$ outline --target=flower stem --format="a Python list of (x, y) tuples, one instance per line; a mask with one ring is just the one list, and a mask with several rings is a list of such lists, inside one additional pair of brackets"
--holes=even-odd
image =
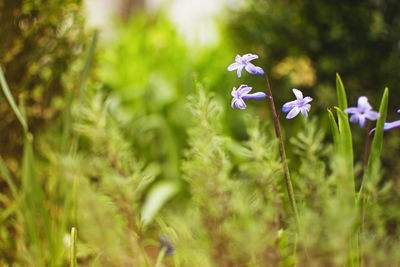
[(299, 230), (299, 221), (297, 207), (294, 195), (294, 193), (289, 170), (287, 162), (286, 157), (283, 138), (281, 131), (279, 120), (276, 110), (273, 97), (272, 92), (267, 74), (265, 74), (266, 82), (267, 84), (269, 97), (268, 97), (270, 104), (274, 122), (275, 134), (279, 141), (279, 151), (284, 171), (284, 175), (286, 186), (291, 207), (293, 212), (295, 216), (296, 225)]
[(76, 251), (76, 247), (77, 231), (75, 227), (72, 227), (71, 232), (70, 238), (71, 246), (70, 264), (71, 267), (75, 267), (77, 266)]
[(364, 180), (365, 179), (368, 166), (368, 162), (370, 151), (371, 138), (370, 137), (370, 125), (369, 121), (367, 121), (366, 128), (366, 137), (364, 153), (363, 164), (363, 179), (361, 183), (360, 193), (361, 195), (360, 219), (359, 238), (359, 258), (360, 266), (362, 266), (362, 258), (363, 260), (362, 253), (362, 236), (364, 228), (365, 216), (365, 198), (366, 196)]

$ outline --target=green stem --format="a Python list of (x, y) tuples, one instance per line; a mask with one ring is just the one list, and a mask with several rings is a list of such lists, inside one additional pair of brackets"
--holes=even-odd
[(363, 179), (361, 183), (360, 194), (361, 192), (361, 197), (360, 218), (360, 227), (358, 235), (358, 239), (359, 258), (360, 266), (363, 266), (362, 247), (362, 235), (364, 230), (365, 218), (365, 198), (366, 196), (364, 180), (367, 174), (368, 164), (368, 160), (370, 153), (370, 148), (371, 140), (369, 132), (370, 132), (370, 125), (369, 121), (367, 121), (366, 130), (366, 137), (364, 154), (363, 165)]
[(279, 151), (284, 171), (284, 176), (288, 195), (292, 210), (295, 216), (296, 225), (299, 230), (299, 220), (296, 202), (295, 200), (293, 188), (291, 180), (285, 152), (284, 143), (278, 116), (276, 110), (273, 97), (272, 92), (267, 74), (265, 74), (268, 89), (270, 104), (274, 122), (275, 134), (279, 141)]
[(162, 247), (158, 255), (157, 260), (155, 266), (156, 267), (161, 267), (162, 265), (162, 261), (166, 254), (167, 249), (166, 247)]
[(73, 227), (72, 226), (70, 239), (71, 243), (71, 249), (70, 266), (73, 267), (77, 267), (76, 252), (76, 245), (77, 231), (75, 227)]

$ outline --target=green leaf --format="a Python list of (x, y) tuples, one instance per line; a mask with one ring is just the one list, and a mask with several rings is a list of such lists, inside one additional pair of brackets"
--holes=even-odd
[[(43, 245), (43, 238), (41, 235), (41, 231), (39, 231), (41, 223), (43, 224), (43, 230), (48, 242), (50, 251), (52, 252), (54, 248), (52, 243), (50, 223), (50, 217), (45, 207), (45, 200), (44, 193), (36, 172), (33, 148), (33, 137), (31, 133), (26, 133), (24, 139), (24, 146), (22, 164), (22, 191), (24, 199), (23, 203), (22, 212), (25, 216), (25, 225), (27, 233), (31, 243), (36, 250), (35, 253), (38, 260), (43, 260), (43, 252), (41, 248)], [(39, 266), (44, 266), (44, 264), (39, 264)]]
[(157, 213), (165, 203), (179, 191), (179, 184), (176, 182), (159, 182), (152, 187), (146, 199), (142, 209), (141, 215), (141, 219), (144, 225), (147, 225), (152, 222), (154, 218)]
[(339, 132), (339, 152), (343, 158), (346, 170), (349, 175), (349, 181), (344, 181), (345, 184), (342, 185), (347, 192), (351, 192), (355, 199), (355, 185), (354, 181), (353, 162), (353, 156), (352, 137), (350, 125), (347, 117), (339, 107), (335, 107), (338, 116)]
[(351, 166), (353, 166), (353, 154), (352, 141), (352, 137), (350, 125), (347, 117), (340, 108), (336, 107), (335, 108), (336, 110), (338, 115), (339, 133), (340, 133), (339, 138), (339, 142), (340, 142), (343, 155), (346, 156), (346, 159), (351, 159)]
[(18, 108), (12, 95), (9, 87), (1, 67), (0, 68), (0, 82), (4, 95), (5, 95), (7, 100), (10, 105), (16, 116), (20, 122), (25, 132), (28, 132), (28, 125), (23, 115)]
[[(345, 89), (343, 85), (342, 81), (338, 73), (336, 73), (336, 83), (337, 93), (339, 108), (343, 111), (348, 107), (347, 102), (346, 94)], [(345, 113), (346, 118), (348, 117), (347, 113), (346, 115)]]
[(336, 151), (339, 151), (339, 132), (338, 127), (333, 114), (331, 110), (329, 109), (328, 108), (328, 113), (330, 125), (333, 137), (334, 144)]
[(16, 201), (18, 198), (18, 194), (17, 187), (14, 182), (1, 156), (0, 157), (0, 173), (3, 178), (6, 182), (9, 187), (14, 198)]
[(379, 111), (380, 115), (376, 125), (376, 129), (371, 147), (368, 163), (368, 175), (372, 175), (377, 173), (379, 167), (380, 161), (380, 156), (382, 148), (384, 129), (384, 124), (386, 120), (388, 105), (388, 94), (389, 96), (388, 88), (385, 89), (381, 102)]

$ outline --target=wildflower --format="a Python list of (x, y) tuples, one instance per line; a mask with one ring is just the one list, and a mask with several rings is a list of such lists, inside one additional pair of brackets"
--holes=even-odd
[[(400, 127), (400, 120), (395, 120), (397, 121), (389, 122), (385, 122), (384, 125), (384, 131), (386, 131), (390, 130), (394, 128)], [(375, 128), (370, 131), (370, 134), (374, 132), (377, 129)], [(400, 113), (400, 109), (398, 109), (397, 112)]]
[(170, 239), (169, 239), (167, 235), (163, 234), (161, 234), (159, 238), (160, 246), (162, 250), (164, 248), (166, 252), (165, 251), (166, 255), (173, 254), (175, 250), (173, 245)]
[(373, 120), (377, 120), (380, 116), (378, 112), (372, 110), (372, 108), (368, 101), (367, 97), (363, 96), (362, 96), (358, 98), (358, 100), (357, 107), (351, 107), (344, 110), (344, 113), (351, 114), (350, 121), (351, 123), (355, 123), (358, 121), (361, 128), (364, 126), (366, 119)]
[(256, 66), (249, 62), (251, 61), (258, 58), (258, 56), (253, 54), (248, 53), (242, 56), (238, 55), (236, 55), (235, 59), (235, 63), (233, 63), (226, 69), (229, 71), (237, 70), (237, 75), (240, 79), (242, 70), (244, 67), (248, 73), (253, 74), (260, 75), (264, 74), (264, 72), (262, 68)]
[(252, 90), (252, 87), (248, 87), (247, 85), (242, 85), (236, 90), (235, 86), (233, 89), (231, 93), (233, 97), (231, 105), (233, 109), (234, 108), (236, 107), (240, 109), (244, 109), (247, 107), (244, 101), (244, 100), (249, 99), (253, 99), (260, 100), (265, 98), (266, 94), (262, 92), (258, 92), (251, 94), (248, 93)]
[(283, 105), (282, 110), (284, 113), (288, 112), (287, 116), (286, 117), (287, 119), (291, 119), (298, 115), (301, 112), (305, 119), (308, 115), (309, 110), (310, 112), (311, 105), (308, 103), (312, 101), (312, 98), (308, 96), (303, 98), (303, 95), (301, 91), (297, 89), (292, 89), (293, 92), (296, 97), (296, 100), (288, 102)]

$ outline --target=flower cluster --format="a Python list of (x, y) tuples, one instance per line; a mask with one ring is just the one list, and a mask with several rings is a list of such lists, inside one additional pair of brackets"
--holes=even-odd
[[(231, 93), (232, 97), (233, 97), (231, 105), (233, 109), (234, 108), (245, 109), (247, 106), (243, 100), (250, 99), (261, 100), (265, 98), (266, 94), (262, 92), (258, 92), (250, 94), (252, 87), (242, 84), (237, 90), (235, 86)], [(240, 79), (243, 68), (251, 74), (261, 75), (264, 74), (263, 69), (249, 62), (259, 57), (253, 54), (248, 53), (242, 56), (238, 55), (235, 58), (235, 62), (230, 65), (227, 69), (229, 71), (237, 70), (237, 75)]]
[[(303, 98), (303, 95), (301, 91), (297, 89), (292, 90), (296, 97), (296, 100), (288, 102), (282, 106), (282, 111), (288, 113), (286, 117), (288, 119), (292, 119), (300, 113), (306, 118), (311, 107), (312, 106), (308, 103), (312, 101), (312, 98), (308, 96)], [(253, 54), (248, 53), (242, 56), (238, 55), (235, 58), (235, 62), (228, 66), (227, 70), (232, 71), (237, 70), (237, 75), (240, 79), (243, 68), (244, 69), (251, 74), (258, 75), (263, 75), (264, 73), (262, 68), (255, 65), (249, 62), (258, 58), (258, 56)], [(252, 87), (242, 84), (237, 90), (235, 86), (231, 93), (232, 97), (233, 97), (231, 105), (233, 109), (234, 108), (245, 109), (247, 106), (243, 100), (249, 99), (262, 100), (268, 96), (262, 92), (258, 92), (250, 94)]]
[[(358, 98), (357, 107), (350, 107), (344, 110), (344, 113), (351, 114), (349, 121), (352, 123), (359, 123), (360, 127), (363, 128), (367, 120), (376, 120), (380, 117), (379, 113), (373, 110), (366, 96), (362, 96)], [(313, 99), (309, 96), (303, 97), (303, 93), (299, 90), (294, 88), (292, 90), (296, 98), (295, 100), (285, 103), (282, 107), (282, 112), (288, 113), (285, 119), (292, 119), (301, 113), (306, 120), (311, 107), (310, 103)], [(272, 97), (262, 92), (250, 93), (253, 88), (243, 84), (237, 89), (234, 87), (231, 93), (233, 98), (231, 104), (232, 108), (245, 109), (247, 106), (244, 100), (250, 99), (261, 100), (267, 97), (271, 99)], [(249, 53), (242, 56), (236, 54), (235, 62), (228, 66), (227, 70), (232, 71), (236, 70), (238, 78), (240, 78), (244, 68), (249, 73), (255, 75), (264, 75), (264, 70), (260, 67), (256, 66), (250, 62), (258, 58), (257, 55)], [(400, 120), (384, 123), (384, 130), (386, 131), (395, 128), (400, 127)], [(400, 109), (396, 111), (400, 114)], [(374, 128), (371, 132), (375, 130)]]

